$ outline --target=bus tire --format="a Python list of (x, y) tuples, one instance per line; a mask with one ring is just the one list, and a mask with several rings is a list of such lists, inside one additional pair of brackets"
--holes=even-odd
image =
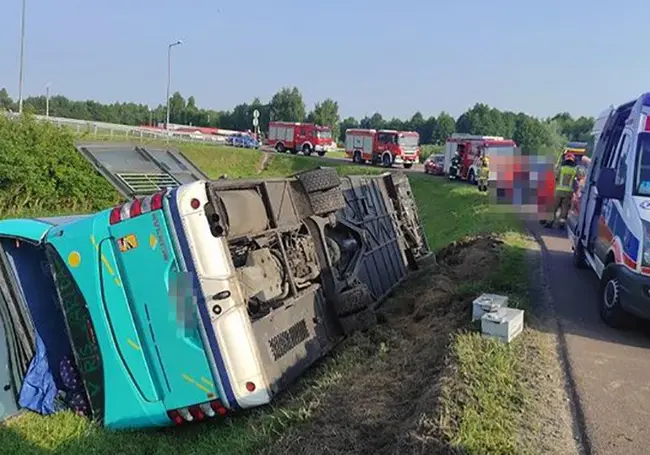
[(323, 168), (321, 169), (315, 169), (296, 174), (296, 178), (300, 181), (305, 191), (308, 193), (327, 190), (340, 186), (341, 182), (340, 178), (337, 172), (334, 168)]
[(606, 324), (612, 328), (623, 329), (629, 328), (632, 321), (632, 316), (624, 310), (621, 304), (621, 285), (618, 277), (615, 263), (609, 263), (603, 272), (600, 282), (600, 296), (599, 300), (601, 317)]
[(280, 142), (276, 144), (275, 148), (276, 152), (281, 153), (285, 153), (286, 151), (285, 147), (283, 143)]
[(322, 216), (332, 213), (344, 208), (346, 204), (341, 188), (336, 187), (328, 190), (309, 194), (309, 199), (312, 210), (315, 215)]
[(346, 317), (356, 313), (358, 313), (368, 308), (373, 303), (373, 298), (369, 291), (365, 285), (360, 285), (349, 290), (342, 292), (337, 299), (335, 306), (335, 310), (338, 317)]

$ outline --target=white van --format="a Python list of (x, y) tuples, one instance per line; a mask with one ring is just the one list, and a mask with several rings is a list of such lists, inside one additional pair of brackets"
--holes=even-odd
[(567, 222), (568, 236), (572, 243), (575, 267), (589, 267), (600, 277), (600, 315), (608, 325), (615, 327), (626, 326), (631, 314), (650, 320), (650, 92), (637, 99), (604, 112), (594, 125), (594, 148), (578, 210)]

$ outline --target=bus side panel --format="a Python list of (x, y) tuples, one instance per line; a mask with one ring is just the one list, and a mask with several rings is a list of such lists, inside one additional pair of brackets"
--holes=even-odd
[(208, 361), (198, 327), (197, 302), (196, 292), (193, 288), (193, 281), (188, 274), (180, 272), (162, 211), (154, 211), (122, 222), (111, 227), (114, 240), (113, 245), (122, 279), (128, 292), (131, 310), (135, 316), (141, 333), (146, 337), (152, 362), (158, 366), (158, 373), (166, 390), (166, 395), (163, 400), (167, 409), (174, 409), (201, 403), (218, 398)]
[[(46, 241), (56, 249), (75, 280), (85, 300), (93, 324), (94, 332), (100, 350), (104, 374), (103, 383), (94, 386), (104, 388), (105, 404), (103, 422), (106, 427), (115, 429), (160, 426), (165, 426), (170, 423), (162, 402), (148, 402), (144, 400), (129, 374), (125, 369), (118, 349), (115, 344), (102, 299), (102, 286), (99, 269), (102, 260), (95, 239), (107, 237), (109, 212), (105, 210), (93, 217), (61, 227), (55, 228), (48, 234)], [(80, 370), (94, 368), (91, 363), (79, 365)], [(115, 270), (117, 265), (107, 260), (105, 260)], [(76, 345), (77, 349), (83, 351), (83, 347)]]
[(110, 264), (115, 264), (116, 260), (112, 247), (113, 239), (109, 238), (101, 241), (99, 246), (100, 258), (99, 266), (102, 288), (102, 300), (107, 315), (107, 319), (113, 335), (116, 346), (124, 363), (125, 370), (129, 372), (135, 384), (145, 400), (150, 402), (159, 401), (164, 394), (154, 380), (149, 364), (156, 358), (149, 353), (147, 347), (148, 343), (143, 343), (142, 338), (146, 339), (146, 334), (141, 323), (137, 325), (127, 297), (127, 293), (118, 271), (113, 269)]

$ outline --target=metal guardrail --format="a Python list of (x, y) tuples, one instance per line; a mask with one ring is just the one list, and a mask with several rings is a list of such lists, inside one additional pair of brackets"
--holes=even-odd
[[(37, 119), (50, 122), (60, 126), (64, 126), (73, 130), (76, 134), (85, 136), (90, 139), (107, 138), (113, 140), (125, 139), (128, 140), (157, 140), (169, 142), (171, 141), (201, 143), (212, 144), (216, 145), (225, 144), (225, 137), (195, 133), (182, 132), (170, 130), (171, 131), (164, 131), (156, 130), (145, 127), (116, 124), (109, 123), (39, 115), (34, 115)], [(18, 113), (8, 113), (7, 115), (11, 117), (16, 117)]]

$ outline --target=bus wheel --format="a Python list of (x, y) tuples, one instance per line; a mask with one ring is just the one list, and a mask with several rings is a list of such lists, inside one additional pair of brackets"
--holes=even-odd
[(382, 165), (385, 167), (390, 167), (392, 166), (392, 162), (391, 158), (389, 154), (386, 154), (382, 156)]
[(625, 311), (621, 304), (622, 292), (622, 288), (619, 279), (617, 275), (616, 264), (610, 263), (603, 272), (600, 284), (600, 313), (601, 317), (608, 326), (615, 328), (624, 329), (629, 327), (632, 319), (630, 314)]
[(355, 151), (353, 155), (353, 162), (359, 164), (364, 164), (365, 162), (365, 160), (363, 159), (360, 151)]
[(278, 143), (275, 148), (278, 153), (285, 153), (286, 150), (285, 149), (284, 144), (280, 143)]

